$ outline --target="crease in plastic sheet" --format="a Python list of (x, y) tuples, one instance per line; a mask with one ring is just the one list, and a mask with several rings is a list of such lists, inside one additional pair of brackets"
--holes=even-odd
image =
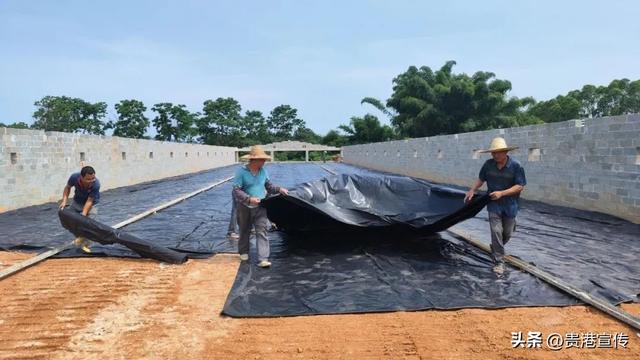
[(473, 217), (489, 202), (488, 195), (478, 196), (466, 206), (463, 201), (465, 192), (412, 178), (396, 176), (375, 176), (352, 174), (342, 174), (301, 184), (290, 191), (289, 196), (276, 196), (263, 200), (262, 204), (267, 210), (269, 219), (277, 224), (279, 228), (288, 233), (313, 232), (329, 232), (336, 233), (383, 230), (398, 233), (410, 233), (427, 235), (444, 230), (457, 223)]

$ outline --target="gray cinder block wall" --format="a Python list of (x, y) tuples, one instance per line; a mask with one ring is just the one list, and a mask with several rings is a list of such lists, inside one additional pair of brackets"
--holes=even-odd
[(115, 137), (5, 128), (0, 128), (0, 212), (61, 199), (63, 188), (70, 174), (79, 171), (82, 166), (90, 165), (95, 168), (103, 190), (229, 165), (235, 162), (235, 148), (192, 144), (187, 144)]
[(528, 183), (522, 196), (527, 199), (538, 200), (547, 203), (606, 213), (640, 224), (640, 114), (613, 117), (573, 120), (562, 122), (513, 128), (351, 146), (343, 148), (344, 162), (373, 169), (408, 175), (433, 181), (468, 186), (472, 185), (482, 164), (491, 154), (479, 154), (476, 150), (488, 148), (491, 140), (498, 135), (504, 137), (509, 145), (515, 145), (521, 148), (511, 153), (525, 167)]

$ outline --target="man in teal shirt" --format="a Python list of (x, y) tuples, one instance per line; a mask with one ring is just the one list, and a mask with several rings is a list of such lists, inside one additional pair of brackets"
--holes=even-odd
[(248, 158), (249, 164), (239, 169), (235, 174), (233, 195), (237, 204), (237, 216), (240, 233), (238, 246), (241, 261), (248, 261), (250, 244), (249, 239), (252, 226), (255, 230), (259, 267), (268, 267), (272, 265), (268, 260), (270, 253), (270, 248), (267, 236), (267, 230), (270, 225), (265, 208), (259, 206), (261, 201), (269, 194), (279, 194), (288, 195), (287, 189), (276, 186), (272, 184), (264, 167), (265, 161), (271, 159), (260, 146), (252, 146)]

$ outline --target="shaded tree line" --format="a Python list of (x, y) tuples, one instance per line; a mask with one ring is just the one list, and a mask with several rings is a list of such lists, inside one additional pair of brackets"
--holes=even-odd
[(33, 114), (34, 123), (30, 126), (22, 122), (8, 125), (7, 127), (39, 129), (47, 131), (55, 131), (102, 135), (108, 130), (113, 130), (113, 136), (148, 139), (147, 130), (152, 125), (156, 131), (155, 140), (198, 143), (227, 146), (246, 146), (258, 143), (266, 143), (293, 139), (317, 143), (322, 142), (322, 137), (314, 133), (298, 115), (298, 110), (290, 105), (277, 105), (266, 117), (261, 111), (249, 110), (243, 113), (240, 103), (232, 98), (219, 98), (205, 101), (201, 112), (191, 112), (185, 105), (166, 102), (156, 104), (151, 107), (154, 116), (149, 119), (147, 109), (143, 102), (133, 99), (123, 100), (114, 105), (117, 119), (106, 121), (107, 104), (103, 102), (91, 103), (81, 99), (64, 96), (46, 96), (35, 102), (36, 110)]
[[(413, 66), (392, 80), (392, 94), (386, 102), (367, 96), (360, 102), (372, 105), (391, 121), (391, 133), (394, 138), (407, 138), (431, 136), (562, 121), (577, 118), (586, 118), (621, 115), (640, 112), (640, 80), (632, 81), (626, 79), (614, 80), (607, 86), (584, 85), (581, 90), (574, 90), (550, 100), (537, 102), (533, 97), (520, 98), (508, 95), (512, 88), (511, 81), (496, 78), (493, 72), (479, 71), (470, 76), (463, 73), (457, 74), (452, 71), (456, 61), (448, 61), (439, 69), (435, 71), (426, 66), (418, 68)], [(376, 117), (368, 114), (368, 130), (358, 134), (373, 133), (380, 134), (377, 141), (382, 141), (389, 136), (388, 130), (375, 124)]]
[[(435, 71), (425, 65), (419, 68), (412, 66), (392, 80), (392, 95), (385, 101), (366, 96), (360, 103), (374, 106), (391, 124), (383, 125), (377, 116), (369, 113), (351, 118), (348, 124), (344, 124), (322, 136), (307, 127), (306, 122), (299, 117), (297, 109), (289, 105), (277, 105), (268, 115), (256, 110), (243, 110), (239, 102), (230, 97), (204, 101), (201, 112), (191, 112), (184, 104), (159, 103), (150, 107), (155, 117), (148, 119), (147, 108), (141, 101), (130, 99), (115, 104), (117, 119), (104, 122), (108, 105), (103, 102), (91, 103), (81, 99), (62, 96), (47, 96), (35, 102), (34, 122), (30, 128), (91, 134), (103, 134), (111, 128), (115, 137), (148, 138), (146, 131), (152, 124), (156, 131), (155, 140), (188, 142), (241, 147), (253, 144), (289, 140), (295, 140), (339, 147), (347, 145), (502, 128), (561, 121), (572, 119), (619, 115), (640, 112), (640, 80), (632, 81), (626, 79), (614, 80), (607, 86), (588, 85), (552, 99), (538, 102), (532, 97), (520, 98), (508, 95), (513, 86), (508, 80), (498, 79), (493, 72), (478, 71), (471, 75), (453, 72), (456, 61), (449, 61)], [(7, 125), (18, 128), (29, 128), (24, 122)]]

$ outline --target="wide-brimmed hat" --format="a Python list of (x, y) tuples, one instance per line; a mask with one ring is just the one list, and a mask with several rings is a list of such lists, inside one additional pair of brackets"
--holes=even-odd
[(508, 151), (513, 150), (519, 148), (516, 146), (507, 146), (507, 144), (504, 138), (500, 137), (495, 137), (491, 142), (489, 149), (479, 151), (482, 153), (495, 152)]
[(271, 160), (271, 156), (270, 156), (263, 150), (261, 146), (257, 145), (255, 145), (250, 148), (250, 153), (247, 155), (245, 155), (248, 160), (260, 159), (267, 160)]

